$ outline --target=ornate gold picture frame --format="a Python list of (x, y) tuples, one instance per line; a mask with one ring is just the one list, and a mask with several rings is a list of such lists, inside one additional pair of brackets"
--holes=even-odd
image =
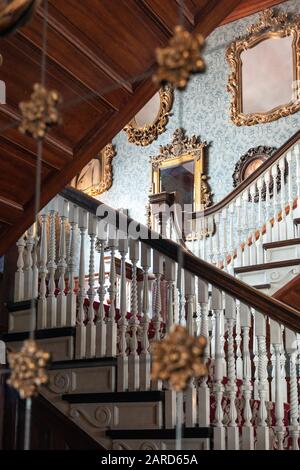
[(71, 186), (91, 196), (97, 196), (108, 190), (112, 185), (113, 181), (112, 160), (116, 153), (112, 144), (107, 144), (103, 150), (98, 153), (96, 157), (91, 160), (71, 182)]
[(157, 139), (158, 135), (163, 133), (166, 129), (167, 124), (169, 119), (171, 109), (173, 104), (174, 94), (173, 88), (168, 85), (158, 91), (160, 101), (159, 110), (157, 115), (152, 123), (147, 124), (142, 127), (138, 127), (135, 116), (124, 128), (124, 130), (127, 134), (129, 142), (138, 145), (142, 146), (146, 146), (150, 144)]
[(211, 201), (211, 196), (204, 172), (204, 154), (207, 143), (194, 135), (190, 138), (185, 135), (185, 131), (181, 128), (175, 130), (173, 137), (172, 143), (168, 145), (160, 147), (160, 154), (150, 158), (152, 169), (152, 179), (151, 194), (157, 194), (162, 191), (161, 182), (161, 171), (168, 168), (177, 167), (192, 162), (193, 164), (193, 171), (194, 187), (192, 188), (193, 198), (193, 211), (199, 211), (204, 209), (210, 205)]
[[(258, 23), (248, 27), (248, 35), (231, 43), (226, 52), (226, 57), (231, 70), (227, 88), (232, 96), (230, 112), (231, 119), (236, 125), (240, 126), (245, 125), (249, 126), (257, 124), (270, 122), (297, 112), (300, 108), (300, 19), (299, 15), (295, 16), (291, 21), (286, 13), (282, 12), (277, 13), (271, 9), (267, 9), (260, 14)], [(274, 39), (287, 38), (292, 37), (291, 47), (293, 74), (291, 89), (291, 100), (265, 112), (252, 112), (247, 114), (243, 112), (242, 62), (241, 55), (244, 52), (254, 47), (263, 41), (271, 38)]]

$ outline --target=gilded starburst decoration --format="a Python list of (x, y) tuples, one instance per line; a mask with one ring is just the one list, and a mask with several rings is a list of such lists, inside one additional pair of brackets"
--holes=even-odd
[(29, 101), (20, 102), (19, 106), (22, 116), (21, 123), (19, 127), (19, 131), (24, 134), (29, 134), (35, 139), (43, 139), (48, 129), (53, 126), (58, 124), (60, 121), (60, 115), (58, 110), (58, 106), (61, 101), (60, 94), (54, 90), (47, 90), (43, 85), (36, 83), (33, 88), (33, 92)]
[(201, 55), (201, 52), (205, 42), (203, 36), (199, 34), (194, 35), (185, 30), (183, 27), (178, 25), (174, 30), (174, 34), (165, 48), (156, 48), (156, 58), (158, 66), (156, 74), (154, 74), (153, 79), (155, 83), (160, 84), (169, 83), (175, 87), (181, 89), (185, 88), (191, 74), (203, 71), (205, 67), (205, 62)]
[(29, 398), (38, 394), (41, 385), (47, 383), (48, 379), (46, 368), (51, 356), (49, 353), (39, 349), (35, 340), (25, 340), (20, 352), (12, 352), (8, 354), (8, 361), (12, 372), (10, 377), (7, 382), (7, 383), (18, 391), (22, 399)]
[(196, 377), (198, 378), (207, 375), (207, 370), (206, 366), (203, 362), (203, 355), (206, 344), (206, 340), (204, 336), (195, 337), (189, 335), (187, 329), (180, 325), (174, 325), (170, 331), (161, 342), (154, 342), (151, 347), (152, 357), (152, 372), (151, 376), (153, 380), (168, 380), (172, 388), (177, 391), (184, 390), (187, 386), (191, 378)]

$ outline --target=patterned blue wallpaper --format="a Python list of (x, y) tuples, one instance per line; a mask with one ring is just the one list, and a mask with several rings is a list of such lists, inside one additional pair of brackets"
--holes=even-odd
[[(210, 142), (207, 157), (207, 170), (210, 186), (213, 193), (213, 201), (217, 202), (232, 190), (232, 175), (236, 161), (251, 147), (260, 145), (275, 146), (279, 147), (300, 128), (300, 113), (267, 124), (248, 127), (237, 127), (230, 121), (229, 114), (230, 97), (226, 90), (228, 76), (229, 72), (225, 56), (226, 47), (234, 39), (245, 34), (247, 26), (256, 21), (258, 14), (243, 19), (218, 28), (209, 36), (204, 54), (207, 66), (206, 73), (193, 78), (184, 92), (175, 94), (175, 99), (171, 116), (166, 131), (152, 144), (143, 148), (129, 143), (125, 132), (121, 131), (113, 140), (117, 153), (113, 163), (114, 180), (112, 188), (98, 198), (115, 208), (128, 208), (130, 216), (145, 223), (145, 206), (147, 202), (150, 179), (150, 168), (149, 157), (158, 154), (160, 145), (165, 145), (171, 142), (174, 130), (178, 127), (184, 127), (188, 135), (195, 134)], [(279, 6), (283, 10), (300, 13), (300, 0), (290, 0)]]

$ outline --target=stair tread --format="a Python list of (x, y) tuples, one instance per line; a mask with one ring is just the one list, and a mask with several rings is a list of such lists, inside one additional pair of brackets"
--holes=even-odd
[(265, 270), (275, 268), (285, 267), (292, 266), (300, 264), (300, 259), (294, 259), (290, 260), (287, 260), (270, 262), (266, 263), (245, 266), (239, 267), (234, 268), (234, 273), (237, 274), (262, 270)]
[(164, 400), (164, 395), (165, 395), (163, 391), (137, 391), (133, 392), (119, 392), (97, 393), (88, 393), (66, 394), (62, 395), (62, 399), (70, 403), (92, 403), (133, 402), (147, 402), (160, 401)]
[(80, 359), (68, 360), (56, 361), (52, 362), (50, 369), (61, 369), (78, 368), (106, 366), (117, 366), (117, 358), (113, 357), (104, 357), (102, 358), (90, 358)]
[(263, 248), (266, 250), (279, 247), (291, 246), (295, 245), (300, 244), (300, 238), (293, 238), (295, 239), (290, 239), (279, 241), (265, 243), (263, 244)]
[(263, 284), (254, 285), (251, 287), (258, 289), (258, 290), (261, 289), (267, 289), (271, 288), (271, 284), (270, 283), (267, 283)]
[[(107, 430), (106, 433), (110, 438), (115, 439), (176, 439), (176, 428), (170, 429), (131, 429), (127, 429)], [(183, 427), (182, 432), (182, 438), (211, 438), (213, 435), (213, 427), (199, 427), (187, 428)]]
[[(54, 328), (35, 330), (34, 335), (35, 339), (44, 339), (61, 337), (70, 336), (75, 336), (76, 331), (76, 327), (57, 327), (59, 328)], [(29, 338), (30, 332), (26, 331), (24, 332), (10, 332), (3, 334), (0, 338), (6, 342), (24, 341)]]

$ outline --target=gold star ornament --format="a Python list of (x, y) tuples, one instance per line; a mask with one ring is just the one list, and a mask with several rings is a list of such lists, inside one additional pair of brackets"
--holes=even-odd
[(8, 360), (12, 373), (7, 383), (18, 391), (22, 399), (29, 398), (38, 394), (40, 386), (48, 382), (48, 376), (46, 371), (46, 367), (50, 359), (50, 354), (39, 349), (35, 340), (25, 340), (20, 352), (12, 352), (8, 354)]
[(19, 131), (24, 134), (28, 134), (35, 139), (43, 139), (48, 129), (53, 126), (58, 124), (60, 121), (60, 116), (58, 110), (58, 106), (61, 101), (60, 95), (57, 91), (53, 90), (48, 91), (43, 85), (36, 83), (33, 88), (33, 92), (29, 101), (21, 102), (19, 106), (22, 116), (21, 123), (19, 127)]
[(158, 66), (157, 72), (153, 77), (153, 81), (157, 84), (161, 85), (166, 83), (170, 83), (175, 87), (181, 89), (185, 88), (191, 74), (203, 71), (205, 67), (205, 63), (201, 55), (201, 51), (205, 43), (203, 36), (199, 34), (193, 35), (187, 31), (181, 26), (175, 26), (174, 34), (165, 48), (156, 48), (156, 58)]
[(206, 340), (204, 336), (195, 337), (189, 335), (185, 327), (178, 325), (174, 325), (170, 331), (162, 341), (153, 343), (151, 347), (152, 357), (152, 372), (151, 376), (153, 380), (168, 380), (172, 388), (177, 391), (184, 390), (192, 377), (201, 377), (207, 375), (207, 369), (203, 361), (203, 354), (206, 344)]

